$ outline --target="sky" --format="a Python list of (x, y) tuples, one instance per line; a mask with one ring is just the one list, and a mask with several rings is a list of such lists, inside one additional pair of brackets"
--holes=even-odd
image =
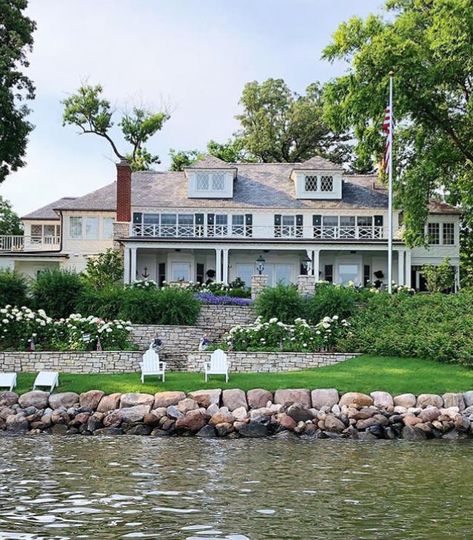
[[(9, 199), (20, 216), (64, 196), (80, 196), (115, 180), (114, 156), (106, 141), (94, 135), (79, 135), (77, 128), (62, 125), (62, 101), (84, 82), (103, 85), (105, 95), (112, 103), (118, 120), (121, 112), (137, 104), (156, 111), (165, 108), (171, 112), (171, 118), (149, 142), (148, 150), (159, 155), (163, 163), (156, 168), (165, 169), (169, 164), (169, 150), (205, 149), (208, 140), (226, 141), (239, 127), (234, 117), (239, 111), (238, 101), (245, 83), (253, 80), (262, 81), (268, 78), (283, 78), (292, 90), (302, 92), (313, 81), (325, 81), (342, 73), (347, 67), (339, 63), (333, 65), (321, 59), (321, 53), (340, 23), (355, 15), (363, 17), (382, 8), (380, 0), (229, 0), (30, 0), (27, 13), (37, 24), (28, 72), (36, 87), (36, 98), (31, 104), (30, 121), (36, 126), (29, 139), (25, 167), (9, 176), (0, 187), (0, 194)], [(120, 149), (125, 153), (128, 148), (116, 132)]]

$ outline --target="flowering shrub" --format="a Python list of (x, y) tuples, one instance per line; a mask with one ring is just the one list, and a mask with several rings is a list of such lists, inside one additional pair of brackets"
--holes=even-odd
[(126, 286), (126, 287), (134, 289), (156, 289), (158, 286), (157, 282), (153, 280), (149, 279), (145, 279), (141, 280), (138, 280), (134, 282), (127, 285)]
[(233, 327), (225, 338), (225, 344), (227, 348), (231, 348), (236, 351), (270, 351), (315, 352), (323, 350), (332, 350), (338, 340), (345, 334), (349, 325), (346, 320), (342, 320), (338, 316), (326, 317), (314, 327), (310, 326), (304, 319), (299, 318), (295, 320), (293, 325), (286, 324), (274, 317), (265, 323), (260, 316), (253, 325), (247, 327), (237, 326)]
[(244, 306), (251, 305), (252, 300), (248, 298), (243, 298), (235, 297), (224, 295), (216, 295), (211, 292), (199, 292), (194, 296), (201, 302), (205, 304), (220, 305), (233, 305)]
[(105, 350), (120, 350), (133, 348), (128, 337), (131, 330), (130, 323), (121, 320), (105, 321), (96, 317), (83, 317), (79, 314), (74, 314), (64, 319), (54, 320), (46, 315), (43, 310), (34, 311), (24, 306), (19, 308), (8, 305), (0, 310), (0, 349), (26, 350), (32, 346), (32, 341), (37, 350), (96, 350), (99, 338), (101, 347)]

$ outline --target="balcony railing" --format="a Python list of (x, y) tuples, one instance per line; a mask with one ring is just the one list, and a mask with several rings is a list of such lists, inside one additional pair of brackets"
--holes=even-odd
[(0, 252), (12, 252), (35, 251), (49, 251), (58, 249), (60, 242), (60, 236), (33, 236), (11, 235), (0, 235)]
[(131, 237), (160, 238), (241, 238), (270, 239), (281, 238), (335, 240), (362, 240), (385, 239), (386, 229), (382, 226), (310, 226), (288, 225), (263, 226), (243, 225), (178, 225), (154, 225), (132, 224), (130, 232)]

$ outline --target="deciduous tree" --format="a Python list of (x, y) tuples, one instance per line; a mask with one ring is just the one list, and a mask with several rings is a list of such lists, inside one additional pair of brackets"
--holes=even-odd
[(0, 235), (21, 235), (23, 232), (23, 230), (20, 219), (16, 213), (13, 210), (10, 202), (1, 196), (0, 197)]

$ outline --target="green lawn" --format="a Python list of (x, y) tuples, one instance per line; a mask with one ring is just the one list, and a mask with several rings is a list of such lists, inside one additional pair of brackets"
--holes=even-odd
[[(164, 390), (176, 390), (189, 391), (206, 388), (240, 388), (246, 390), (253, 388), (265, 388), (273, 391), (279, 388), (307, 388), (311, 389), (333, 387), (342, 392), (351, 391), (369, 392), (376, 390), (383, 390), (396, 394), (411, 392), (415, 394), (428, 393), (460, 392), (473, 389), (473, 370), (453, 364), (444, 364), (429, 360), (389, 357), (362, 356), (333, 366), (296, 372), (231, 374), (229, 383), (225, 384), (223, 377), (213, 377), (209, 383), (205, 385), (203, 373), (193, 373), (169, 372), (166, 377), (166, 383), (162, 384), (157, 378), (147, 378), (145, 384), (141, 384), (139, 373), (127, 374), (105, 375), (96, 374), (82, 375), (61, 374), (59, 391), (72, 391), (80, 393), (92, 389), (99, 389), (109, 393), (143, 392), (152, 393)], [(17, 392), (22, 393), (31, 389), (35, 374), (19, 374)]]

